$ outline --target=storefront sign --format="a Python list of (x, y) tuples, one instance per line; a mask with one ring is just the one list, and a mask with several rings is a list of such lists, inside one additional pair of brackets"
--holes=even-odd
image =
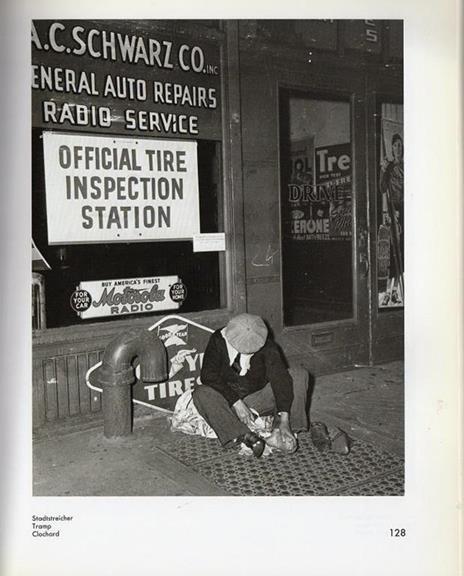
[(219, 45), (208, 41), (189, 41), (186, 36), (160, 33), (154, 22), (144, 21), (136, 23), (124, 21), (67, 21), (61, 22), (40, 20), (32, 23), (32, 52), (33, 126), (48, 128), (76, 128), (82, 131), (104, 132), (134, 135), (221, 139), (221, 113), (220, 96), (221, 74)]
[(197, 157), (197, 142), (180, 141), (133, 139), (52, 133), (48, 132), (44, 134), (44, 151), (47, 209), (48, 238), (49, 244), (174, 240), (190, 238), (199, 231), (199, 211)]
[(77, 314), (83, 319), (131, 314), (150, 313), (159, 311), (179, 308), (184, 299), (173, 297), (173, 291), (176, 287), (183, 286), (177, 276), (161, 276), (163, 277), (122, 279), (98, 281), (84, 281), (80, 283), (75, 292), (71, 295), (70, 304)]
[[(167, 351), (169, 376), (166, 381), (157, 383), (145, 383), (139, 379), (141, 371), (137, 368), (135, 372), (137, 380), (133, 386), (133, 402), (153, 408), (170, 412), (174, 410), (178, 397), (196, 384), (200, 384), (200, 373), (205, 349), (213, 330), (180, 316), (170, 315), (155, 323), (149, 330), (154, 332), (162, 341)], [(87, 372), (87, 383), (90, 388), (99, 392), (103, 391), (96, 378), (97, 368), (101, 365), (101, 361)]]

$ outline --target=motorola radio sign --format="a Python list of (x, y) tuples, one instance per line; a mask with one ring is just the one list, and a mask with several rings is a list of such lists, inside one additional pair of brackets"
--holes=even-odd
[(180, 298), (173, 298), (173, 294), (186, 293), (185, 288), (177, 276), (164, 276), (162, 277), (137, 278), (81, 282), (71, 296), (70, 305), (79, 316), (83, 319), (131, 314), (150, 313), (171, 309), (178, 309), (184, 301)]
[(178, 141), (116, 138), (104, 136), (72, 135), (47, 132), (44, 136), (44, 150), (48, 236), (49, 244), (58, 244), (141, 241), (189, 239), (200, 231), (197, 159), (197, 143), (190, 141)]
[[(168, 360), (168, 377), (166, 381), (153, 383), (140, 381), (140, 371), (138, 365), (136, 369), (136, 381), (133, 387), (133, 402), (157, 409), (170, 412), (174, 410), (178, 398), (186, 391), (192, 389), (194, 385), (201, 384), (200, 375), (204, 353), (210, 337), (213, 330), (180, 316), (170, 315), (162, 319), (149, 328), (160, 338), (166, 349)], [(88, 386), (93, 390), (103, 392), (96, 377), (100, 362), (89, 369), (86, 378)]]

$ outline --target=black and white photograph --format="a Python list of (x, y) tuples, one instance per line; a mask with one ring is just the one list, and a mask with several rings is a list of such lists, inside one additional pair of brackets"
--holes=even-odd
[[(10, 392), (3, 406), (5, 538), (5, 575), (206, 575), (423, 576), (458, 576), (463, 554), (458, 544), (462, 528), (462, 328), (459, 318), (462, 302), (462, 124), (458, 75), (461, 11), (456, 0), (426, 0), (424, 14), (416, 0), (407, 0), (402, 10), (357, 0), (351, 10), (334, 0), (327, 7), (270, 2), (265, 8), (175, 2), (172, 6), (141, 0), (139, 6), (58, 6), (51, 0), (32, 6), (25, 0), (6, 9), (1, 42), (22, 47), (14, 60), (12, 49), (5, 58), (8, 137), (2, 136), (2, 171), (6, 176), (2, 209), (7, 291), (2, 340)], [(13, 98), (18, 78), (23, 100)]]
[(127, 20), (32, 21), (32, 96), (33, 384), (34, 445), (33, 494), (40, 496), (162, 496), (196, 495), (249, 496), (403, 496), (404, 490), (404, 315), (403, 22), (399, 20)]

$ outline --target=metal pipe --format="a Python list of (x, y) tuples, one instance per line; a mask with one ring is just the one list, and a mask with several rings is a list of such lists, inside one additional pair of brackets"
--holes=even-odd
[(163, 381), (167, 379), (167, 359), (165, 347), (159, 338), (155, 334), (144, 329), (132, 329), (119, 335), (109, 343), (105, 350), (101, 365), (98, 369), (97, 378), (102, 388), (103, 396), (104, 436), (108, 438), (129, 436), (132, 431), (132, 415), (131, 386), (136, 379), (133, 361), (138, 357), (141, 373), (141, 380), (149, 382)]

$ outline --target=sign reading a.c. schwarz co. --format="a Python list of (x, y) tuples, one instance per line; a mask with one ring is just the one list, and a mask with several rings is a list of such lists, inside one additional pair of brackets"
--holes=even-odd
[(32, 23), (32, 125), (48, 129), (59, 128), (150, 136), (199, 137), (210, 139), (221, 139), (220, 86), (221, 82), (220, 47), (216, 42), (204, 40), (190, 40), (185, 36), (161, 33), (155, 23), (148, 21), (57, 21), (37, 20)]

